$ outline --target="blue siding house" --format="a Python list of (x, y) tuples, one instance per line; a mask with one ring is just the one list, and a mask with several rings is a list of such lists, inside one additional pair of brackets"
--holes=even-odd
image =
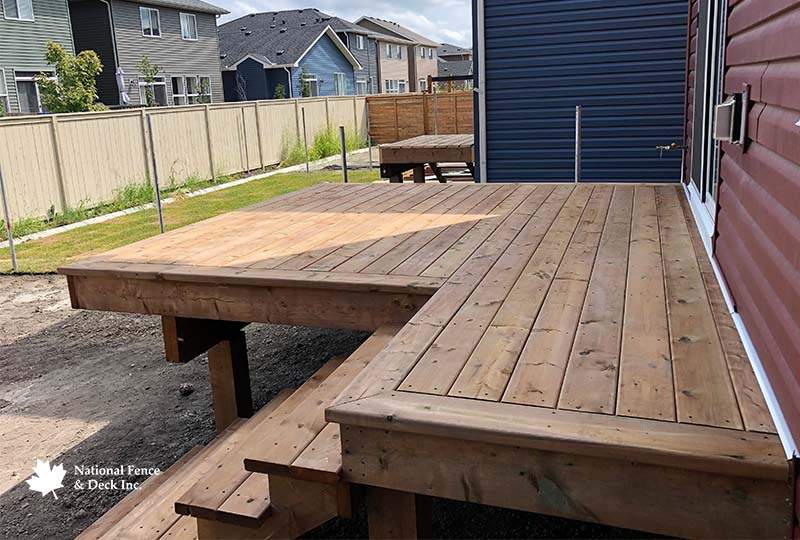
[(332, 27), (331, 18), (315, 10), (294, 10), (286, 12), (271, 12), (248, 15), (220, 26), (220, 47), (223, 69), (223, 82), (226, 101), (271, 99), (282, 95), (287, 98), (346, 95), (360, 93), (355, 72), (363, 72), (363, 67)]
[[(491, 182), (520, 181), (599, 181), (680, 182), (685, 94), (688, 0), (653, 1), (631, 0), (542, 1), (538, 0), (473, 0), (476, 104), (475, 129), (480, 176)], [(576, 137), (576, 109), (581, 106), (580, 137)], [(657, 149), (675, 144), (672, 150)]]

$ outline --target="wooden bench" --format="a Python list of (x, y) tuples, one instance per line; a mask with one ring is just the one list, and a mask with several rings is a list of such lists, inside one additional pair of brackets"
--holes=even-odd
[(257, 538), (296, 537), (337, 516), (350, 517), (350, 485), (340, 480), (341, 460), (338, 425), (326, 423), (323, 410), (333, 402), (352, 380), (392, 339), (399, 327), (382, 327), (369, 338), (347, 359), (333, 358), (296, 390), (285, 390), (248, 420), (237, 420), (206, 447), (193, 450), (161, 475), (151, 478), (112, 509), (82, 534), (81, 539), (114, 538), (122, 535), (143, 538)]

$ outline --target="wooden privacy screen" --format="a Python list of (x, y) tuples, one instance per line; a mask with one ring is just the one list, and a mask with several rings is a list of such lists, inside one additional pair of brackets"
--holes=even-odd
[(380, 144), (394, 142), (425, 134), (462, 134), (473, 133), (473, 99), (471, 91), (445, 94), (408, 94), (369, 96), (367, 100), (369, 113), (370, 133), (373, 143)]

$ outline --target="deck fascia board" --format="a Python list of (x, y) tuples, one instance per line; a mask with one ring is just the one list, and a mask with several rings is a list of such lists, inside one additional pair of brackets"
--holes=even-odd
[(406, 392), (385, 392), (352, 401), (335, 404), (326, 410), (326, 420), (344, 425), (420, 434), (534, 449), (640, 462), (722, 474), (786, 482), (789, 472), (778, 437), (774, 435), (703, 426), (529, 406)]

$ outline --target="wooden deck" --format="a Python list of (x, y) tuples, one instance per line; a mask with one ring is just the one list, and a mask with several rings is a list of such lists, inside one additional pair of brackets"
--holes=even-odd
[(792, 499), (789, 468), (759, 387), (727, 310), (679, 187), (639, 185), (380, 184), (364, 185), (325, 185), (209, 220), (65, 267), (74, 307), (188, 318), (375, 329), (386, 323), (404, 323), (403, 328), (327, 411), (328, 420), (341, 424), (344, 475), (351, 482), (549, 514), (678, 536), (780, 537), (788, 533)]
[(474, 136), (470, 134), (452, 134), (448, 135), (423, 135), (400, 141), (382, 145), (380, 151), (381, 177), (388, 178), (393, 182), (402, 182), (402, 173), (408, 170), (414, 170), (414, 182), (425, 182), (423, 168), (425, 163), (429, 165), (439, 180), (445, 181), (440, 168), (440, 164), (449, 162), (465, 163), (474, 177)]

